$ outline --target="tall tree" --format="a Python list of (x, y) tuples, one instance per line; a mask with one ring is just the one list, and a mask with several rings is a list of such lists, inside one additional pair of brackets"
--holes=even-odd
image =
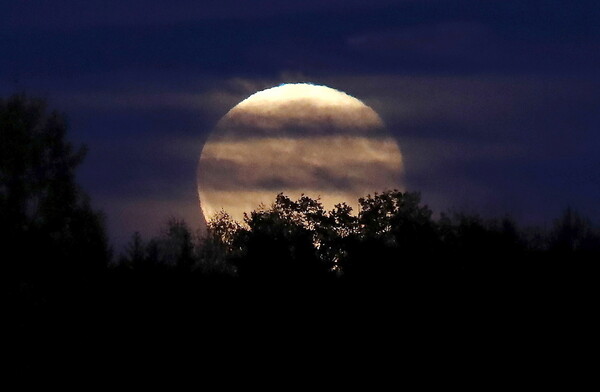
[(77, 184), (75, 170), (82, 162), (86, 153), (86, 147), (76, 147), (66, 139), (68, 128), (64, 116), (56, 111), (48, 111), (44, 100), (16, 95), (6, 99), (0, 99), (0, 237), (4, 254), (11, 256), (5, 259), (12, 271), (40, 272), (65, 267), (72, 273), (95, 270), (105, 265), (109, 255), (102, 215), (91, 208), (88, 198)]

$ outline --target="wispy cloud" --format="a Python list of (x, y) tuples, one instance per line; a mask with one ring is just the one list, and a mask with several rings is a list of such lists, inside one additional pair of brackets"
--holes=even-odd
[[(143, 205), (163, 205), (145, 210), (146, 219), (160, 224), (170, 207), (164, 207), (168, 200), (175, 200), (171, 206), (175, 212), (177, 203), (189, 206), (186, 211), (191, 220), (200, 215), (195, 181), (199, 155), (203, 144), (222, 116), (238, 103), (256, 91), (286, 82), (304, 81), (327, 85), (357, 97), (375, 110), (400, 146), (405, 171), (403, 181), (406, 189), (422, 191), (425, 200), (437, 211), (453, 207), (485, 210), (492, 214), (508, 211), (532, 220), (557, 213), (566, 197), (576, 200), (577, 189), (587, 189), (599, 174), (591, 163), (595, 160), (594, 124), (599, 123), (600, 117), (593, 106), (594, 98), (600, 96), (600, 85), (584, 75), (565, 76), (480, 74), (459, 76), (422, 75), (310, 75), (285, 72), (271, 78), (197, 78), (195, 83), (165, 84), (159, 74), (152, 82), (141, 83), (135, 78), (122, 77), (118, 88), (110, 90), (99, 88), (71, 90), (59, 98), (71, 104), (70, 113), (90, 113), (84, 117), (110, 133), (110, 138), (94, 139), (89, 159), (95, 171), (86, 174), (95, 201), (112, 215), (119, 208), (132, 208), (131, 215), (141, 210), (132, 202), (123, 207), (107, 206), (120, 195), (133, 198), (137, 192)], [(220, 162), (220, 170), (245, 185), (251, 179), (266, 189), (261, 197), (275, 198), (276, 189), (283, 186), (298, 194), (308, 191), (312, 183), (325, 188), (327, 178), (332, 179), (330, 188), (343, 187), (345, 176), (335, 177), (335, 168), (306, 165), (308, 170), (265, 179), (257, 173), (268, 169), (242, 172), (236, 160), (261, 149), (257, 147), (247, 151), (241, 147)], [(128, 123), (119, 124), (121, 131), (111, 131), (112, 123), (104, 123), (105, 114), (127, 113), (127, 121), (138, 119), (147, 129), (134, 135), (127, 129)], [(242, 197), (238, 189), (215, 188), (224, 202)], [(341, 149), (328, 142), (320, 142), (316, 145), (331, 147), (323, 154), (336, 159), (342, 159)], [(304, 189), (291, 189), (289, 178), (305, 178)], [(340, 192), (338, 201), (356, 199), (355, 193)], [(361, 175), (377, 178), (377, 165), (373, 163), (372, 170)], [(242, 209), (251, 210), (257, 206), (251, 197)], [(567, 171), (568, 167), (586, 168), (586, 174)], [(117, 229), (115, 224), (113, 231), (120, 236), (131, 228)], [(540, 192), (545, 192), (548, 197), (534, 198)], [(363, 193), (381, 190), (374, 186)]]
[(398, 51), (418, 53), (428, 56), (437, 57), (455, 57), (471, 55), (477, 50), (483, 50), (488, 49), (495, 39), (491, 30), (483, 23), (451, 21), (430, 25), (421, 25), (405, 27), (397, 27), (384, 30), (355, 34), (347, 39), (347, 44), (354, 49), (367, 52), (389, 53), (394, 56)]

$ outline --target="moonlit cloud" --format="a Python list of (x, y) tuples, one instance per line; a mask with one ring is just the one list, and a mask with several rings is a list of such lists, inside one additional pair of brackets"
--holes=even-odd
[(327, 87), (304, 84), (290, 84), (256, 93), (235, 107), (222, 119), (202, 150), (199, 168), (199, 194), (205, 216), (209, 218), (222, 208), (237, 219), (242, 219), (244, 213), (256, 209), (260, 203), (269, 204), (280, 191), (296, 198), (303, 193), (315, 198), (319, 197), (327, 210), (342, 202), (355, 203), (358, 198), (372, 192), (401, 187), (402, 157), (396, 141), (384, 132), (383, 123), (374, 111), (355, 98)]
[[(220, 189), (233, 189), (241, 191), (258, 185), (276, 193), (284, 189), (296, 188), (316, 192), (320, 190), (334, 190), (340, 188), (361, 192), (373, 191), (372, 186), (388, 182), (391, 186), (397, 183), (398, 172), (402, 165), (397, 144), (393, 139), (380, 140), (361, 137), (317, 137), (306, 139), (275, 138), (232, 142), (209, 142), (202, 154), (202, 163), (204, 174), (202, 189), (207, 192)], [(358, 151), (359, 155), (351, 154)]]
[[(568, 192), (577, 203), (581, 198), (579, 188), (568, 185), (581, 176), (580, 183), (590, 182), (583, 177), (595, 173), (589, 158), (595, 156), (593, 142), (582, 143), (593, 135), (590, 125), (595, 123), (593, 97), (598, 95), (600, 86), (581, 75), (548, 78), (534, 75), (327, 75), (319, 77), (283, 72), (280, 76), (269, 78), (233, 78), (209, 81), (195, 74), (193, 84), (182, 80), (165, 84), (163, 75), (146, 75), (118, 74), (119, 87), (93, 86), (78, 90), (71, 88), (53, 101), (71, 115), (75, 136), (85, 136), (80, 130), (96, 128), (110, 138), (84, 139), (92, 148), (83, 168), (85, 189), (91, 189), (95, 203), (109, 214), (109, 227), (116, 237), (127, 239), (132, 231), (145, 229), (145, 224), (130, 223), (125, 227), (122, 219), (111, 217), (131, 208), (137, 211), (133, 202), (120, 201), (117, 196), (143, 192), (144, 206), (153, 203), (162, 207), (138, 212), (157, 225), (169, 214), (178, 213), (177, 204), (186, 205), (185, 219), (196, 226), (198, 217), (197, 187), (188, 178), (195, 178), (199, 154), (210, 130), (226, 112), (255, 91), (290, 80), (307, 80), (338, 87), (363, 101), (377, 112), (389, 131), (402, 147), (404, 189), (422, 192), (424, 200), (437, 212), (450, 208), (471, 209), (497, 214), (509, 211), (519, 218), (539, 221), (540, 217), (558, 213), (563, 206), (557, 200)], [(241, 172), (235, 158), (244, 152), (239, 149), (220, 162), (220, 170), (238, 178), (241, 185), (250, 174)], [(261, 196), (274, 201), (277, 186), (290, 186), (282, 177), (273, 179), (256, 179), (268, 190)], [(325, 187), (333, 175), (316, 169), (307, 183)], [(223, 200), (234, 200), (241, 193), (230, 184), (220, 190)], [(579, 156), (587, 169), (568, 172), (568, 162)], [(302, 130), (289, 128), (284, 136), (292, 140), (302, 137)], [(126, 111), (134, 122), (114, 120), (114, 112)], [(249, 211), (257, 207), (250, 196), (242, 209)], [(342, 194), (338, 199), (354, 203), (354, 194)], [(558, 160), (550, 175), (545, 168), (549, 162)], [(348, 178), (341, 176), (332, 182), (343, 185)], [(92, 115), (94, 122), (86, 124), (82, 119)], [(315, 127), (311, 137), (324, 136)], [(375, 141), (376, 130), (372, 128), (369, 139)], [(388, 132), (377, 136), (381, 141), (390, 136)], [(130, 127), (143, 128), (133, 136)], [(307, 193), (307, 189), (296, 189), (293, 194)], [(252, 137), (240, 137), (240, 141), (250, 142)], [(261, 137), (275, 137), (264, 130)], [(362, 136), (359, 130), (346, 136)], [(373, 186), (362, 194), (378, 191)], [(536, 199), (541, 188), (546, 196)], [(162, 200), (176, 200), (168, 206)]]
[(345, 134), (350, 131), (368, 132), (380, 130), (383, 126), (381, 119), (373, 110), (355, 98), (341, 92), (326, 87), (306, 84), (288, 84), (258, 92), (234, 107), (221, 121), (218, 126), (221, 135), (229, 137), (233, 139), (251, 134), (255, 137), (259, 134), (268, 134), (282, 136), (298, 130), (304, 135), (329, 134), (333, 132), (340, 131)]
[[(88, 144), (90, 152), (77, 174), (95, 206), (107, 212), (110, 238), (127, 239), (135, 229), (152, 234), (168, 215), (181, 210), (190, 224), (198, 225), (197, 173), (198, 156), (211, 131), (230, 109), (254, 93), (282, 83), (309, 82), (331, 86), (361, 100), (379, 115), (388, 134), (375, 128), (336, 133), (336, 126), (287, 127), (284, 136), (251, 114), (240, 114), (247, 131), (230, 129), (229, 141), (249, 142), (256, 138), (308, 139), (329, 136), (363, 137), (369, 131), (369, 141), (393, 139), (402, 147), (402, 183), (408, 191), (422, 191), (423, 199), (436, 211), (466, 207), (497, 216), (506, 212), (534, 223), (547, 222), (569, 204), (599, 222), (600, 210), (597, 202), (600, 179), (599, 141), (600, 53), (600, 8), (597, 0), (557, 1), (540, 8), (539, 1), (507, 0), (496, 2), (469, 0), (310, 0), (294, 2), (279, 0), (163, 1), (151, 0), (4, 1), (0, 18), (0, 89), (5, 97), (18, 91), (48, 98), (50, 106), (68, 114), (72, 142)], [(243, 170), (236, 160), (241, 151), (211, 163), (246, 185), (250, 178), (264, 186), (270, 201), (276, 188), (291, 185), (284, 177), (265, 178)], [(324, 189), (344, 188), (350, 177), (332, 168), (314, 167), (312, 171), (299, 170), (294, 178)], [(234, 186), (213, 183), (225, 199), (245, 198)], [(384, 164), (370, 163), (380, 174), (386, 171)], [(355, 196), (348, 194), (338, 197), (351, 203)], [(332, 148), (327, 154), (338, 157), (339, 153)], [(349, 118), (350, 112), (331, 123)]]

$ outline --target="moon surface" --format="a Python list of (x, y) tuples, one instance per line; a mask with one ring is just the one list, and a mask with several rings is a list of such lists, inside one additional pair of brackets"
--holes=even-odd
[(278, 193), (283, 192), (292, 198), (298, 198), (302, 194), (319, 199), (327, 210), (344, 201), (357, 211), (359, 197), (390, 189), (402, 189), (403, 162), (398, 144), (386, 130), (380, 117), (376, 112), (356, 98), (329, 87), (302, 83), (298, 84), (285, 84), (255, 93), (231, 109), (219, 122), (202, 149), (198, 170), (198, 189), (201, 209), (207, 220), (223, 209), (239, 222), (243, 220), (244, 212), (249, 213), (261, 205), (270, 206)]

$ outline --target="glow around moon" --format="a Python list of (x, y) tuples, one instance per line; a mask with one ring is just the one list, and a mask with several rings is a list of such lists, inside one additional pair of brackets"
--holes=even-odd
[(244, 212), (250, 213), (262, 204), (269, 206), (280, 192), (297, 199), (301, 194), (320, 199), (326, 209), (332, 209), (336, 203), (346, 202), (356, 210), (358, 197), (393, 188), (402, 189), (401, 177), (403, 170), (402, 157), (397, 143), (386, 131), (377, 113), (357, 99), (337, 90), (328, 87), (308, 84), (286, 84), (256, 93), (235, 106), (221, 119), (203, 147), (198, 168), (198, 188), (201, 208), (207, 220), (222, 209), (241, 222)]

